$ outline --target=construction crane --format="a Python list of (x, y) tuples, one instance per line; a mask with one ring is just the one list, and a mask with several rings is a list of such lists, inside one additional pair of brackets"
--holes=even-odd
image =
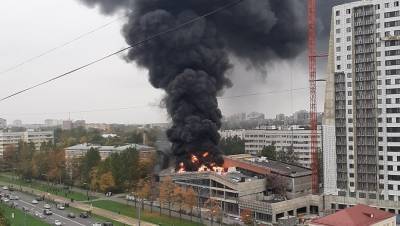
[(317, 120), (316, 97), (316, 64), (317, 60), (316, 45), (316, 0), (308, 0), (308, 31), (309, 71), (310, 98), (310, 116), (311, 138), (311, 157), (312, 179), (312, 190), (313, 194), (319, 194), (319, 162), (318, 157), (317, 134)]

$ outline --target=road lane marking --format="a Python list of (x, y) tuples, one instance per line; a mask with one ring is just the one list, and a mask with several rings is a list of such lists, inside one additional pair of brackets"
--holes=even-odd
[[(83, 224), (81, 224), (81, 223), (65, 217), (54, 212), (52, 213), (57, 216), (58, 216), (63, 219), (70, 221), (74, 223), (82, 226), (87, 226)], [(21, 202), (34, 207), (34, 205), (28, 202), (26, 202), (22, 200), (20, 200)]]

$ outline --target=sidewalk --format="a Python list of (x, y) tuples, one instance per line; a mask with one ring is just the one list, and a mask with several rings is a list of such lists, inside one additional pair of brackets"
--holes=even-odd
[[(138, 220), (133, 218), (117, 214), (117, 213), (94, 207), (91, 207), (90, 205), (78, 202), (75, 202), (71, 203), (70, 200), (63, 197), (58, 196), (54, 195), (34, 189), (28, 187), (20, 186), (15, 185), (16, 188), (22, 188), (21, 192), (25, 192), (34, 195), (43, 196), (47, 199), (57, 202), (64, 203), (69, 203), (70, 206), (74, 208), (79, 209), (83, 211), (90, 211), (94, 214), (97, 215), (128, 225), (137, 226), (138, 224)], [(141, 221), (140, 225), (143, 226), (155, 226), (157, 225), (153, 224), (147, 222)], [(0, 183), (1, 186), (5, 185), (9, 185), (11, 183), (7, 183), (1, 182)]]

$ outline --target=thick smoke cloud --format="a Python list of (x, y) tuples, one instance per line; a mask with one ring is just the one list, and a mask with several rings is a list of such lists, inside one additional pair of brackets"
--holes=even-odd
[[(160, 88), (166, 91), (165, 103), (174, 125), (167, 132), (169, 140), (173, 143), (172, 150), (176, 158), (176, 167), (180, 168), (183, 163), (186, 170), (197, 170), (201, 164), (210, 167), (224, 163), (218, 148), (219, 137), (218, 130), (221, 125), (221, 113), (218, 107), (217, 94), (231, 83), (226, 76), (232, 66), (229, 61), (229, 55), (233, 55), (257, 68), (261, 67), (276, 60), (290, 60), (305, 50), (307, 35), (307, 5), (305, 0), (246, 0), (236, 6), (202, 20), (175, 32), (152, 40), (138, 48), (131, 49), (126, 56), (127, 61), (135, 61), (138, 65), (148, 69), (151, 84), (156, 88)], [(108, 14), (121, 10), (129, 14), (128, 19), (122, 30), (123, 36), (128, 44), (133, 44), (150, 36), (183, 23), (225, 5), (234, 0), (80, 0), (90, 6), (99, 6), (102, 12)]]

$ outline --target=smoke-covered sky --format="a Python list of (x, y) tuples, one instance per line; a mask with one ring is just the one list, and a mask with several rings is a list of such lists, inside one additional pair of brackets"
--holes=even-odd
[[(147, 70), (125, 62), (121, 55), (107, 60), (70, 76), (7, 101), (0, 104), (0, 116), (9, 120), (20, 119), (26, 122), (41, 122), (47, 118), (64, 118), (83, 119), (93, 122), (146, 123), (166, 121), (167, 117), (164, 110), (149, 105), (158, 105), (163, 96), (163, 91), (155, 89), (148, 83)], [(0, 44), (0, 71), (51, 48), (70, 40), (92, 29), (115, 19), (122, 14), (105, 15), (100, 13), (98, 9), (91, 9), (75, 0), (61, 1), (42, 0), (36, 1), (22, 0), (3, 0), (0, 9), (0, 24), (2, 28), (2, 38)], [(266, 68), (266, 74), (260, 71), (249, 69), (249, 61), (235, 57), (231, 57), (234, 66), (229, 76), (233, 83), (233, 87), (225, 90), (219, 104), (224, 115), (245, 111), (246, 112), (257, 111), (262, 112), (271, 117), (280, 112), (288, 114), (293, 110), (308, 109), (307, 59), (305, 51), (291, 61), (270, 61)], [(0, 75), (0, 96), (4, 96), (14, 91), (68, 70), (123, 47), (127, 44), (121, 34), (122, 20), (77, 41), (38, 60), (22, 66), (16, 70), (9, 73)], [(318, 7), (319, 15), (319, 47), (321, 52), (326, 51), (329, 23), (330, 7), (338, 2), (350, 2), (343, 0), (321, 0)], [(275, 91), (281, 92), (267, 95), (248, 96), (240, 98), (225, 98), (250, 93), (266, 93)], [(318, 91), (319, 110), (322, 110), (323, 86)], [(319, 65), (319, 77), (324, 77), (324, 62)], [(293, 92), (281, 91), (295, 88)], [(287, 51), (279, 54), (285, 55)]]

